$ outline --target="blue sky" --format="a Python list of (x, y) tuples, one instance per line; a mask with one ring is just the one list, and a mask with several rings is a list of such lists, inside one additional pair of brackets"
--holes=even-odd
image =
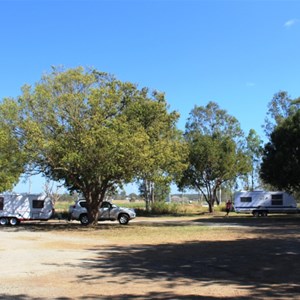
[[(1, 38), (0, 59), (1, 63), (0, 84), (0, 97), (15, 97), (20, 94), (20, 87), (25, 84), (35, 84), (45, 72), (50, 72), (51, 66), (63, 65), (68, 68), (79, 66), (95, 67), (99, 70), (111, 73), (120, 79), (165, 92), (171, 110), (177, 110), (181, 115), (178, 125), (183, 130), (188, 115), (195, 105), (205, 105), (210, 101), (216, 101), (219, 106), (238, 119), (246, 134), (252, 127), (263, 137), (262, 125), (267, 111), (267, 105), (275, 93), (281, 90), (287, 91), (293, 99), (300, 96), (299, 74), (300, 66), (300, 1), (218, 0), (197, 1), (181, 0), (145, 0), (93, 1), (85, 0), (53, 1), (0, 0), (0, 34)], [(33, 179), (31, 191), (36, 192), (41, 191), (43, 182)], [(17, 185), (15, 192), (28, 192), (28, 183)]]

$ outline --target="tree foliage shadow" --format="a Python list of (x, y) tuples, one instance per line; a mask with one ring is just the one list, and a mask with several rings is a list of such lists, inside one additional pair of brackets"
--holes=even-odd
[[(99, 249), (89, 249), (96, 252), (96, 259), (82, 262), (82, 268), (97, 270), (96, 277), (87, 271), (85, 275), (80, 276), (80, 280), (89, 282), (110, 273), (112, 278), (116, 278), (118, 285), (125, 285), (129, 280), (138, 280), (142, 279), (153, 281), (167, 281), (168, 288), (174, 288), (187, 280), (195, 283), (208, 285), (212, 282), (224, 285), (229, 284), (236, 284), (245, 289), (250, 289), (252, 299), (258, 299), (262, 297), (277, 298), (275, 297), (298, 298), (300, 291), (299, 279), (300, 275), (300, 241), (296, 239), (242, 239), (234, 241), (197, 241), (180, 244), (143, 245), (118, 247), (104, 246)], [(125, 279), (120, 281), (120, 277)]]
[(97, 226), (90, 227), (82, 226), (79, 222), (75, 221), (68, 222), (67, 220), (52, 220), (47, 222), (45, 221), (31, 221), (23, 222), (17, 226), (14, 227), (10, 226), (0, 226), (0, 230), (9, 231), (28, 231), (37, 232), (44, 231), (48, 232), (55, 231), (78, 231), (109, 230), (113, 228), (123, 229), (143, 226), (146, 227), (167, 227), (195, 225), (204, 226), (239, 226), (243, 227), (244, 226), (264, 229), (269, 227), (274, 229), (274, 226), (279, 226), (284, 229), (293, 225), (300, 227), (300, 217), (293, 215), (289, 216), (274, 216), (266, 218), (254, 218), (250, 216), (240, 216), (228, 217), (212, 216), (208, 218), (196, 218), (193, 220), (186, 220), (174, 217), (174, 219), (166, 222), (163, 217), (155, 218), (153, 217), (141, 222), (137, 218), (134, 222), (130, 222), (127, 226), (119, 225), (118, 222), (99, 222)]
[[(82, 300), (128, 300), (132, 299), (137, 300), (149, 299), (172, 300), (187, 300), (187, 299), (191, 300), (195, 299), (200, 300), (217, 300), (221, 298), (217, 297), (211, 296), (188, 295), (178, 295), (172, 292), (148, 292), (150, 293), (138, 294), (122, 294), (115, 296), (112, 295), (108, 296), (91, 295), (80, 297), (76, 297), (75, 299)], [(4, 294), (0, 294), (0, 300), (46, 300), (50, 298), (37, 297), (31, 298), (33, 297), (23, 294), (10, 295)], [(75, 298), (63, 297), (51, 298), (54, 300), (73, 300)], [(230, 299), (241, 300), (250, 300), (253, 298), (245, 297), (236, 297)]]
[(104, 224), (99, 222), (97, 226), (90, 226), (92, 227), (82, 225), (78, 222), (69, 222), (65, 221), (61, 222), (32, 222), (24, 222), (14, 227), (10, 226), (0, 226), (0, 230), (14, 232), (20, 232), (24, 231), (35, 232), (61, 232), (59, 231), (68, 232), (85, 232), (101, 230), (109, 230), (113, 228), (120, 228), (125, 227), (115, 223), (106, 223)]
[[(213, 282), (223, 285), (230, 284), (237, 284), (243, 289), (251, 290), (251, 295), (247, 297), (240, 297), (230, 298), (243, 300), (252, 299), (299, 299), (300, 289), (299, 281), (300, 275), (300, 240), (284, 234), (290, 233), (299, 235), (299, 218), (268, 218), (264, 219), (236, 218), (225, 218), (199, 219), (188, 223), (192, 225), (209, 225), (213, 222), (218, 225), (236, 225), (247, 226), (260, 237), (253, 239), (239, 239), (235, 241), (194, 241), (182, 244), (138, 245), (130, 246), (130, 240), (128, 246), (100, 246), (89, 250), (89, 256), (87, 260), (83, 259), (80, 266), (87, 270), (86, 274), (78, 278), (87, 283), (111, 273), (111, 280), (120, 286), (125, 285), (128, 280), (142, 279), (151, 281), (160, 280), (164, 281), (173, 292), (155, 293), (151, 292), (147, 293), (123, 294), (106, 298), (92, 295), (76, 299), (209, 299), (214, 300), (219, 298), (213, 297), (203, 297), (193, 294), (182, 296), (176, 294), (176, 286), (186, 284), (187, 281), (202, 285), (209, 285)], [(69, 231), (110, 230), (114, 228), (128, 228), (117, 223), (105, 224), (101, 223), (97, 226), (92, 228), (83, 227), (78, 223), (54, 223), (42, 222), (40, 223), (24, 223), (17, 227), (1, 227), (13, 231)], [(13, 299), (20, 300), (35, 299), (25, 295), (12, 295), (0, 294), (0, 299)], [(174, 223), (152, 222), (142, 226), (174, 226)], [(128, 225), (133, 229), (142, 224), (136, 223)], [(186, 222), (178, 222), (177, 226), (187, 226)], [(56, 300), (67, 300), (72, 299), (67, 297), (60, 297)], [(272, 232), (272, 236), (265, 237), (265, 232)], [(92, 275), (88, 270), (96, 271), (96, 276)], [(91, 251), (96, 259), (90, 259)]]
[(197, 218), (192, 221), (193, 223), (212, 224), (210, 223), (222, 225), (230, 224), (234, 224), (242, 226), (259, 226), (268, 227), (266, 226), (272, 227), (279, 224), (283, 226), (288, 226), (293, 224), (300, 226), (300, 215), (290, 214), (292, 215), (273, 215), (266, 217), (262, 217), (256, 218), (251, 215), (247, 216), (240, 216), (236, 215), (227, 217), (217, 216), (212, 216), (209, 218)]

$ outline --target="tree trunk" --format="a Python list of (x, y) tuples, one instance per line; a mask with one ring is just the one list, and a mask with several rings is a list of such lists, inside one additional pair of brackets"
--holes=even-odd
[(96, 226), (98, 223), (99, 211), (99, 207), (102, 202), (102, 201), (98, 204), (100, 205), (94, 204), (92, 203), (89, 210), (88, 211), (89, 226)]
[(214, 211), (214, 199), (211, 198), (209, 202), (209, 213), (213, 213)]
[(105, 197), (105, 191), (101, 192), (103, 193), (88, 193), (88, 195), (85, 194), (85, 198), (87, 201), (87, 212), (89, 223), (88, 225), (91, 226), (96, 226), (98, 223), (99, 212), (99, 208), (101, 205)]
[(148, 212), (150, 212), (152, 204), (154, 203), (154, 182), (150, 181), (149, 182), (146, 178), (144, 181), (145, 187), (145, 192), (146, 210)]

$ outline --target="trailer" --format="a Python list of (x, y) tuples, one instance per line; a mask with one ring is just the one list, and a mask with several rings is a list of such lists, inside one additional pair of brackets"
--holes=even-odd
[(18, 224), (22, 221), (33, 220), (48, 220), (53, 216), (54, 212), (54, 206), (52, 200), (44, 194), (5, 194), (0, 196), (0, 225), (10, 225), (14, 226)]
[(291, 195), (285, 192), (275, 191), (246, 191), (235, 193), (234, 202), (234, 208), (237, 213), (250, 213), (254, 216), (266, 216), (271, 213), (299, 213), (299, 211), (295, 198)]

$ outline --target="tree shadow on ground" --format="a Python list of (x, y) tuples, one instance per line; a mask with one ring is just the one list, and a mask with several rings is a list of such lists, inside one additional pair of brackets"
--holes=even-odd
[[(121, 294), (117, 296), (105, 296), (107, 297), (96, 295), (92, 295), (75, 298), (81, 300), (128, 300), (132, 299), (137, 300), (150, 299), (173, 300), (187, 300), (187, 299), (191, 300), (195, 299), (200, 300), (217, 300), (221, 298), (217, 297), (210, 296), (186, 295), (178, 295), (174, 293), (170, 292), (149, 292), (151, 293), (139, 294)], [(46, 300), (50, 298), (33, 297), (33, 298), (23, 294), (15, 295), (0, 294), (0, 300)], [(74, 298), (64, 297), (51, 298), (57, 300), (74, 300)], [(248, 297), (241, 297), (237, 298), (232, 298), (230, 299), (248, 300), (253, 299)]]
[[(242, 300), (255, 299), (299, 299), (300, 289), (299, 281), (300, 275), (300, 259), (299, 218), (238, 218), (234, 217), (224, 218), (219, 218), (200, 219), (191, 221), (173, 222), (167, 223), (163, 221), (144, 224), (141, 226), (180, 226), (193, 225), (206, 226), (210, 225), (225, 226), (230, 225), (247, 226), (247, 232), (255, 233), (259, 238), (241, 238), (234, 241), (193, 241), (182, 244), (137, 245), (131, 246), (129, 241), (127, 246), (101, 246), (87, 250), (89, 255), (80, 262), (80, 267), (87, 270), (78, 279), (92, 285), (93, 281), (101, 278), (108, 279), (119, 287), (125, 286), (128, 281), (143, 280), (165, 284), (170, 292), (157, 293), (137, 291), (133, 294), (122, 294), (122, 289), (118, 296), (100, 297), (94, 294), (76, 299), (202, 299), (215, 300), (219, 297), (203, 297), (193, 294), (181, 296), (176, 294), (176, 287), (194, 283), (199, 286), (209, 286), (214, 283), (223, 286), (230, 284), (238, 285), (240, 289), (250, 291), (250, 297), (237, 296), (229, 298)], [(12, 231), (70, 231), (109, 230), (113, 228), (128, 228), (117, 223), (100, 224), (95, 228), (86, 228), (77, 223), (58, 222), (60, 223), (40, 222), (42, 223), (24, 223), (17, 227), (2, 227), (1, 229)], [(0, 294), (0, 299), (35, 300), (44, 298), (30, 298), (26, 295), (12, 295)], [(140, 227), (141, 223), (130, 223), (131, 228)], [(55, 300), (72, 300), (67, 297), (60, 297)]]
[(293, 224), (300, 225), (300, 215), (290, 214), (292, 215), (271, 215), (267, 217), (260, 217), (256, 218), (250, 215), (248, 216), (243, 216), (235, 215), (227, 217), (223, 216), (212, 216), (208, 218), (195, 218), (191, 223), (214, 224), (219, 225), (234, 224), (242, 226), (269, 226), (271, 227), (278, 224), (287, 225)]
[(155, 217), (144, 218), (141, 222), (138, 218), (126, 225), (127, 226), (121, 225), (117, 222), (99, 222), (97, 226), (90, 227), (81, 225), (78, 221), (72, 221), (53, 219), (46, 221), (27, 221), (15, 226), (0, 226), (0, 230), (15, 232), (22, 231), (42, 232), (61, 231), (84, 231), (107, 230), (114, 228), (121, 228), (125, 229), (128, 227), (163, 227), (186, 226), (193, 226), (197, 225), (202, 226), (225, 226), (263, 228), (261, 229), (274, 228), (274, 226), (281, 227), (282, 229), (291, 228), (291, 224), (300, 228), (300, 215), (276, 215), (265, 218), (255, 218), (251, 216), (241, 216), (235, 215), (227, 217), (221, 216), (212, 216), (207, 217), (201, 217), (189, 220), (174, 217), (166, 220), (166, 217), (162, 216), (154, 218)]
[[(111, 274), (111, 280), (119, 285), (125, 285), (129, 280), (167, 281), (167, 288), (174, 288), (181, 284), (185, 285), (189, 282), (208, 285), (212, 283), (221, 285), (234, 284), (251, 291), (252, 300), (264, 297), (274, 298), (283, 297), (293, 299), (299, 298), (300, 288), (299, 282), (300, 274), (300, 241), (296, 239), (261, 239), (242, 239), (234, 241), (196, 241), (183, 244), (141, 245), (117, 247), (104, 246), (99, 249), (89, 249), (96, 252), (96, 259), (82, 262), (82, 268), (97, 270), (96, 276), (89, 272), (79, 278), (80, 280), (88, 282)], [(125, 279), (120, 281), (120, 277)]]
[(61, 232), (59, 231), (68, 232), (74, 232), (72, 231), (80, 232), (84, 232), (102, 230), (108, 230), (116, 227), (118, 228), (125, 227), (116, 223), (106, 223), (104, 224), (99, 222), (97, 226), (93, 226), (91, 227), (82, 225), (78, 222), (58, 221), (54, 220), (50, 222), (41, 221), (43, 222), (33, 221), (23, 222), (16, 226), (0, 226), (0, 230), (14, 232), (20, 232), (24, 231), (33, 232)]

